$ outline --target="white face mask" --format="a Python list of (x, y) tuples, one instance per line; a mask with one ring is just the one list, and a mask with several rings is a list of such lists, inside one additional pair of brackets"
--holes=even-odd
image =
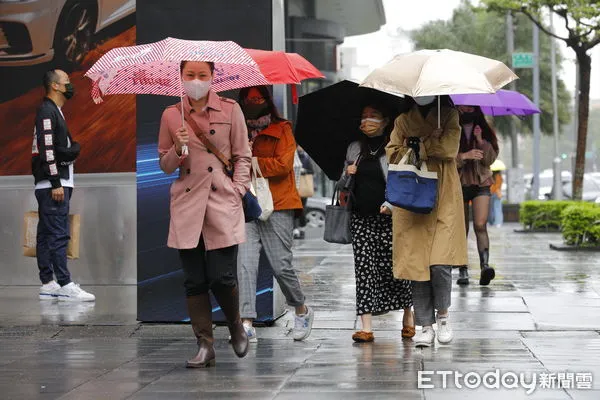
[(371, 118), (365, 118), (361, 120), (361, 124), (362, 122), (363, 124), (367, 122), (373, 122), (377, 124), (381, 124), (383, 121), (383, 119)]
[(414, 97), (415, 102), (420, 106), (424, 106), (432, 103), (436, 98), (436, 96), (417, 96), (419, 97)]
[(186, 94), (191, 98), (195, 100), (199, 100), (207, 95), (210, 89), (212, 83), (210, 80), (204, 81), (196, 79), (188, 81), (184, 80), (183, 87)]

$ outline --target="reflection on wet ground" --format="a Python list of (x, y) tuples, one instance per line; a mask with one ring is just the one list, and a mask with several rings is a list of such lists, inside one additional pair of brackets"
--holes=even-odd
[[(453, 344), (418, 350), (410, 342), (401, 340), (402, 316), (401, 311), (374, 318), (376, 343), (357, 345), (352, 343), (351, 336), (357, 324), (354, 308), (354, 274), (350, 247), (325, 244), (315, 232), (310, 232), (307, 240), (297, 242), (295, 260), (309, 303), (317, 310), (313, 333), (307, 342), (295, 343), (289, 335), (290, 315), (285, 315), (274, 327), (257, 329), (259, 341), (244, 360), (237, 359), (227, 344), (225, 327), (216, 327), (217, 367), (203, 371), (184, 369), (183, 363), (195, 349), (189, 325), (136, 324), (136, 287), (89, 287), (99, 299), (95, 305), (39, 302), (35, 287), (0, 287), (0, 389), (3, 398), (36, 399), (235, 399), (459, 399), (600, 399), (600, 255), (596, 253), (562, 253), (549, 250), (548, 241), (560, 241), (560, 236), (549, 234), (515, 234), (512, 226), (490, 230), (492, 242), (491, 261), (497, 269), (497, 279), (488, 287), (479, 287), (476, 253), (471, 240), (470, 248), (472, 284), (465, 288), (454, 287), (451, 321), (456, 332)], [(453, 371), (475, 378), (497, 370), (507, 381), (492, 389), (464, 380)], [(512, 388), (508, 373), (525, 374), (527, 384), (536, 376), (535, 391), (529, 396), (525, 387)], [(418, 388), (419, 370), (422, 377), (431, 377), (432, 388)], [(446, 389), (442, 389), (444, 373), (448, 373)]]

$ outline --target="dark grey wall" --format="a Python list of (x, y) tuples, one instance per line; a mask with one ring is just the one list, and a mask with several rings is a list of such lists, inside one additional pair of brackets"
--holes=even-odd
[[(137, 44), (143, 44), (158, 41), (170, 36), (183, 39), (198, 40), (231, 40), (246, 48), (272, 49), (272, 0), (144, 0), (137, 3)], [(176, 98), (156, 96), (138, 96), (137, 107), (137, 120), (138, 144), (151, 143), (156, 140), (159, 119), (165, 106), (176, 102)]]
[[(167, 37), (195, 40), (231, 40), (246, 48), (272, 49), (272, 0), (143, 0), (137, 2), (137, 44), (159, 41)], [(137, 208), (138, 212), (137, 230), (138, 237), (138, 319), (146, 321), (179, 321), (186, 317), (179, 259), (176, 250), (166, 248), (169, 219), (169, 181), (162, 182), (150, 187), (139, 185), (140, 174), (158, 172), (157, 176), (164, 177), (158, 170), (158, 161), (138, 164)], [(137, 138), (138, 160), (157, 157), (156, 144), (161, 116), (165, 107), (178, 101), (176, 97), (146, 96), (137, 96)], [(263, 284), (272, 287), (272, 280)]]

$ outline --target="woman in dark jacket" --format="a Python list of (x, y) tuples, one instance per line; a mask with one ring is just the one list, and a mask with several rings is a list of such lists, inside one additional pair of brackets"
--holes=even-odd
[(362, 330), (355, 333), (352, 338), (357, 342), (374, 342), (374, 335), (372, 331), (372, 315), (379, 315), (395, 310), (404, 309), (402, 337), (409, 338), (415, 334), (412, 310), (412, 295), (410, 281), (394, 279), (392, 267), (392, 205), (385, 201), (385, 192), (388, 166), (385, 149), (393, 123), (392, 114), (379, 105), (369, 105), (363, 108), (360, 129), (364, 135), (360, 140), (350, 144), (347, 151), (345, 170), (339, 183), (339, 187), (349, 187), (353, 194), (351, 198), (352, 214), (351, 231), (355, 265), (356, 291), (356, 309), (361, 318)]
[[(460, 150), (457, 159), (457, 163), (461, 181), (465, 211), (465, 220), (467, 235), (469, 228), (469, 204), (472, 203), (474, 229), (476, 236), (481, 270), (480, 285), (488, 285), (495, 276), (495, 270), (489, 266), (489, 239), (487, 229), (487, 224), (491, 194), (490, 187), (494, 182), (490, 166), (497, 158), (499, 149), (496, 134), (487, 122), (484, 115), (479, 107), (467, 106), (459, 106), (461, 130)], [(468, 267), (460, 267), (457, 284), (469, 284)]]

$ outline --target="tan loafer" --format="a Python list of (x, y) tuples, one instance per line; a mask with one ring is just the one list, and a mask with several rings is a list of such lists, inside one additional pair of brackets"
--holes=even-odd
[(374, 340), (374, 336), (373, 332), (358, 331), (353, 334), (352, 338), (355, 342), (360, 343), (373, 342)]

